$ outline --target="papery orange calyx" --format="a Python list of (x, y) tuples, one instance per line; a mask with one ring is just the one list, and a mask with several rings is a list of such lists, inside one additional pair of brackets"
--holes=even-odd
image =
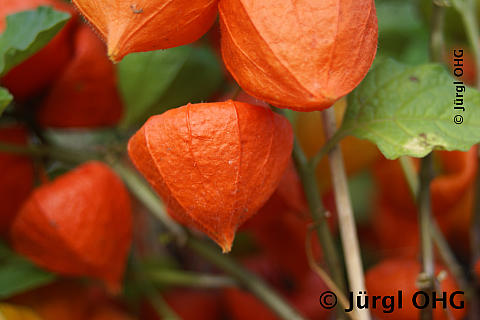
[(252, 96), (279, 107), (302, 111), (322, 110), (331, 106), (334, 102), (354, 89), (366, 75), (376, 55), (378, 27), (374, 0), (317, 0), (300, 1), (278, 0), (249, 1), (245, 0), (220, 0), (219, 4), (220, 20), (222, 36), (221, 43), (223, 59), (228, 70), (243, 89)]
[(152, 0), (139, 0), (135, 1), (115, 0), (73, 0), (73, 2), (90, 23), (95, 27), (107, 43), (109, 56), (112, 61), (119, 62), (128, 53), (150, 51), (175, 47), (193, 42), (206, 33), (215, 20), (217, 9), (217, 0)]
[(149, 119), (145, 124), (129, 141), (128, 151), (133, 163), (162, 197), (167, 205), (169, 214), (180, 223), (201, 230), (221, 246), (224, 252), (229, 252), (237, 229), (265, 203), (278, 185), (289, 162), (293, 141), (292, 130), (288, 120), (266, 108), (233, 101), (193, 104), (171, 110)]
[(102, 280), (111, 291), (118, 291), (121, 286), (127, 256), (132, 239), (132, 221), (129, 195), (122, 182), (107, 166), (99, 162), (89, 162), (36, 189), (24, 203), (11, 227), (11, 241), (14, 249), (40, 266), (63, 275), (76, 276), (88, 276)]

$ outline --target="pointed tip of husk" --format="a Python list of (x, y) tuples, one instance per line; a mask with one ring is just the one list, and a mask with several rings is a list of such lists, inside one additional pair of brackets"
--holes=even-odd
[(116, 41), (114, 36), (110, 36), (107, 42), (108, 57), (114, 64), (118, 63), (122, 60), (125, 55), (118, 40), (117, 39)]
[(222, 240), (217, 242), (217, 243), (222, 249), (222, 253), (225, 254), (229, 253), (230, 252), (232, 248), (235, 235), (234, 231), (233, 233), (224, 235)]
[(109, 48), (108, 53), (108, 57), (112, 63), (116, 64), (120, 62), (121, 61), (123, 57), (122, 57), (118, 54), (118, 50), (110, 50)]
[(221, 245), (222, 251), (223, 254), (227, 254), (231, 251), (232, 247), (232, 244), (230, 243), (231, 244)]

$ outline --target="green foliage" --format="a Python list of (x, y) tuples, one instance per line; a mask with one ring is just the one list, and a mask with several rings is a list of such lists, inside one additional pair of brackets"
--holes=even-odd
[[(467, 42), (467, 36), (464, 28), (463, 27), (462, 15), (455, 9), (451, 1), (447, 1), (444, 1), (451, 4), (444, 7), (445, 15), (445, 22), (444, 33), (445, 39), (448, 45), (456, 45)], [(424, 25), (428, 26), (430, 24), (432, 13), (432, 0), (418, 0), (417, 3), (418, 10), (423, 21)], [(480, 17), (480, 0), (474, 0), (476, 7), (476, 13), (477, 17)], [(467, 2), (469, 1), (460, 0), (463, 2)]]
[(19, 293), (33, 289), (51, 282), (55, 279), (55, 275), (47, 272), (38, 268), (23, 258), (12, 252), (4, 243), (0, 242), (0, 299), (5, 299)]
[(35, 10), (25, 11), (14, 14), (7, 17), (7, 25), (6, 29), (0, 36), (0, 75), (4, 75), (11, 69), (30, 57), (45, 46), (63, 27), (70, 17), (68, 13), (56, 11), (50, 7), (45, 7), (41, 6)]
[(422, 23), (418, 8), (417, 0), (404, 0), (400, 1), (384, 0), (377, 0), (376, 5), (379, 28), (379, 45), (377, 57), (392, 57), (398, 60), (406, 63), (415, 64), (425, 63), (429, 60), (428, 51), (428, 43), (429, 39), (428, 24)]
[(13, 96), (4, 88), (0, 87), (0, 116), (10, 103), (13, 99)]
[(222, 81), (222, 70), (216, 57), (210, 49), (202, 47), (184, 46), (165, 50), (131, 54), (124, 58), (122, 62), (118, 64), (119, 86), (126, 105), (126, 114), (121, 125), (126, 127), (143, 122), (151, 115), (163, 112), (169, 108), (176, 107), (191, 102), (198, 102), (211, 96), (218, 88)]
[(462, 115), (464, 120), (462, 124), (454, 124), (454, 116), (460, 113), (454, 111), (454, 102), (456, 91), (454, 80), (443, 66), (435, 64), (429, 64), (413, 67), (404, 65), (390, 59), (379, 62), (360, 85), (349, 97), (348, 108), (339, 135), (351, 135), (374, 142), (388, 159), (394, 159), (404, 155), (416, 157), (423, 157), (434, 149), (454, 150), (467, 151), (473, 145), (480, 141), (480, 92), (472, 88), (467, 88), (464, 98), (466, 110)]

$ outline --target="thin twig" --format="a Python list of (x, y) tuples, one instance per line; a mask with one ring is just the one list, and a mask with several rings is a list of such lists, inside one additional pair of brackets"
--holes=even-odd
[[(344, 280), (343, 267), (339, 255), (335, 246), (334, 239), (328, 225), (327, 217), (328, 213), (325, 209), (321, 200), (315, 173), (315, 167), (310, 165), (304, 153), (297, 140), (294, 139), (293, 156), (297, 171), (300, 177), (312, 218), (316, 227), (317, 236), (323, 251), (328, 270), (337, 285), (342, 291), (346, 291), (346, 285)], [(293, 113), (289, 110), (273, 109), (288, 118), (293, 125), (294, 120)]]
[[(475, 201), (473, 214), (470, 231), (471, 247), (471, 260), (470, 262), (471, 270), (474, 270), (475, 265), (480, 258), (480, 170), (478, 170), (476, 179), (475, 188), (475, 194), (474, 201)], [(478, 301), (479, 294), (480, 289), (478, 285), (480, 278), (479, 280), (475, 272), (472, 272), (473, 276), (473, 283), (477, 285), (472, 285), (473, 289), (471, 295), (469, 313), (470, 317), (469, 319), (473, 320), (480, 319), (480, 304)], [(477, 147), (478, 153), (478, 162), (480, 166), (480, 147)]]
[(287, 320), (300, 320), (304, 319), (299, 313), (292, 308), (278, 295), (273, 291), (257, 276), (241, 267), (226, 255), (220, 255), (218, 249), (211, 246), (211, 245), (192, 237), (188, 237), (187, 246), (201, 256), (210, 261), (236, 279), (251, 292), (257, 296), (261, 300), (274, 312), (282, 319)]
[(324, 208), (319, 195), (318, 186), (316, 180), (315, 171), (308, 164), (305, 156), (298, 143), (295, 140), (293, 155), (303, 186), (311, 214), (316, 226), (316, 230), (318, 239), (322, 248), (328, 269), (338, 287), (342, 288), (342, 291), (346, 290), (346, 286), (344, 281), (343, 270), (341, 262), (335, 246), (334, 239), (329, 228), (327, 218), (327, 212)]
[(440, 5), (434, 0), (432, 2), (432, 13), (431, 28), (429, 46), (430, 53), (430, 57), (432, 61), (441, 63), (444, 62), (445, 48), (445, 43), (443, 33), (445, 12), (444, 7)]
[[(434, 218), (433, 216), (430, 223), (431, 227), (430, 230), (432, 234), (433, 240), (437, 248), (443, 262), (454, 278), (461, 289), (468, 294), (471, 290), (470, 288), (462, 267), (455, 256)], [(420, 184), (418, 176), (414, 167), (412, 159), (408, 157), (401, 157), (400, 160), (404, 174), (406, 178), (412, 198), (416, 202), (418, 202), (416, 198), (419, 192)]]
[(317, 153), (309, 160), (309, 164), (313, 167), (316, 168), (320, 162), (324, 157), (328, 155), (329, 152), (345, 138), (346, 134), (345, 135), (346, 132), (342, 130), (338, 130), (332, 138), (327, 140), (327, 141)]
[(476, 13), (477, 13), (476, 7), (477, 5), (476, 0), (451, 0), (453, 6), (458, 12), (461, 15), (463, 23), (469, 43), (472, 49), (476, 66), (476, 88), (480, 90), (480, 37), (479, 26)]
[(138, 254), (134, 249), (133, 252), (131, 262), (132, 271), (136, 281), (141, 291), (153, 308), (157, 314), (161, 319), (170, 320), (180, 320), (179, 316), (175, 312), (166, 302), (151, 282), (145, 275), (145, 272), (139, 262)]
[[(312, 234), (314, 228), (308, 228), (307, 232), (306, 243), (306, 252), (310, 268), (320, 277), (330, 290), (332, 290), (338, 299), (342, 307), (347, 310), (349, 306), (349, 303), (346, 297), (341, 290), (335, 283), (325, 270), (322, 269), (315, 260), (314, 256), (311, 242)], [(356, 310), (353, 312), (346, 313), (353, 320), (358, 320), (358, 315)]]
[[(417, 197), (418, 203), (420, 236), (421, 240), (422, 272), (419, 276), (419, 282), (422, 290), (426, 291), (429, 297), (434, 288), (434, 257), (432, 237), (432, 233), (430, 229), (430, 224), (432, 220), (431, 211), (430, 186), (433, 176), (433, 164), (432, 155), (430, 154), (422, 159), (420, 173), (420, 189)], [(430, 305), (427, 308), (420, 310), (421, 320), (428, 320), (433, 319), (433, 310)]]
[(175, 238), (177, 242), (181, 245), (186, 242), (186, 234), (181, 226), (171, 219), (167, 213), (165, 207), (160, 199), (138, 174), (137, 172), (129, 168), (121, 162), (114, 159), (108, 159), (108, 162), (112, 168), (122, 179), (129, 189), (147, 208), (151, 213), (155, 215)]
[(179, 270), (167, 270), (163, 269), (159, 270), (154, 269), (145, 271), (149, 280), (157, 285), (168, 286), (195, 287), (196, 288), (217, 288), (234, 287), (238, 286), (238, 282), (227, 276), (204, 274)]
[[(366, 291), (362, 261), (353, 211), (348, 186), (341, 148), (338, 144), (329, 152), (329, 159), (330, 169), (338, 216), (339, 226), (347, 272), (351, 291), (356, 292), (361, 292)], [(329, 108), (322, 112), (324, 130), (326, 138), (330, 139), (334, 136), (337, 129), (334, 108)], [(365, 308), (358, 311), (359, 319), (371, 319), (369, 310)]]

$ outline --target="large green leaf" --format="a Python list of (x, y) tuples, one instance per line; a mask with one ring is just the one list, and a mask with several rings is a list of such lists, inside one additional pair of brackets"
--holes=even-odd
[(126, 127), (145, 121), (150, 115), (161, 112), (170, 107), (174, 107), (187, 102), (193, 102), (208, 98), (220, 85), (222, 77), (222, 71), (218, 61), (211, 50), (203, 47), (184, 46), (165, 50), (130, 54), (118, 64), (119, 85), (126, 107), (126, 112), (121, 126)]
[(4, 243), (0, 242), (0, 299), (5, 299), (19, 293), (50, 283), (55, 279), (55, 275), (40, 269), (21, 257), (12, 252)]
[[(387, 59), (377, 63), (364, 80), (349, 96), (348, 108), (341, 128), (338, 133), (339, 136), (350, 135), (369, 140), (375, 143), (387, 158), (394, 159), (404, 155), (416, 157), (423, 157), (434, 149), (467, 151), (470, 147), (480, 141), (480, 92), (472, 88), (467, 87), (464, 98), (465, 112), (454, 110), (454, 101), (456, 93), (455, 81), (443, 66), (435, 64), (428, 64), (415, 67), (406, 66), (391, 59)], [(463, 118), (463, 123), (457, 125), (453, 118), (460, 114)]]
[(2, 114), (5, 109), (10, 103), (13, 99), (13, 97), (5, 88), (1, 87), (0, 88), (0, 115)]
[(8, 16), (7, 17), (7, 25), (6, 29), (0, 36), (0, 75), (6, 74), (9, 70), (34, 54), (46, 45), (61, 29), (70, 17), (68, 13), (56, 11), (50, 7), (41, 6), (35, 10), (24, 11)]
[(192, 48), (187, 46), (183, 46), (167, 50), (163, 50), (130, 54), (123, 59), (118, 65), (119, 86), (126, 108), (123, 125), (127, 126), (142, 120), (152, 106), (160, 99), (174, 79), (190, 55)]
[(154, 112), (162, 112), (169, 108), (181, 106), (190, 102), (192, 103), (199, 102), (208, 98), (217, 91), (223, 80), (223, 71), (215, 55), (211, 49), (205, 47), (195, 48), (195, 50), (190, 56), (168, 89), (157, 104)]

